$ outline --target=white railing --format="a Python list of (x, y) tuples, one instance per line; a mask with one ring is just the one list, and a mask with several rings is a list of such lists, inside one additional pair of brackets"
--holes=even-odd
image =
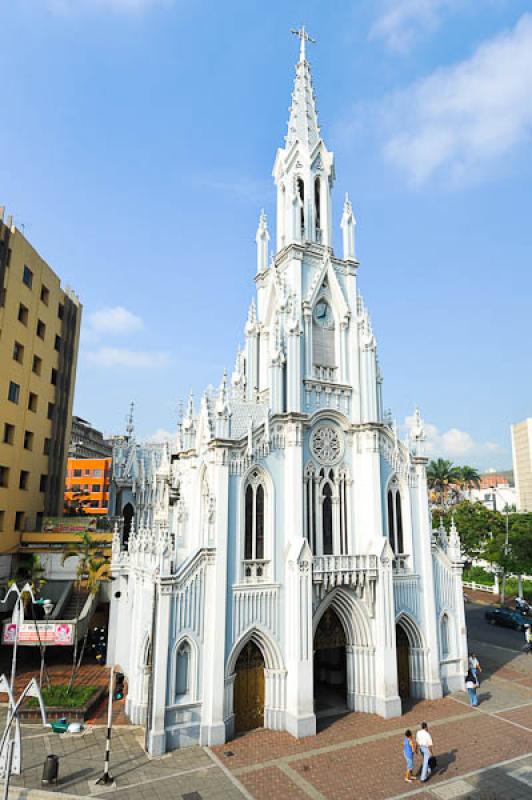
[(327, 588), (340, 585), (361, 586), (368, 582), (377, 578), (378, 570), (377, 555), (327, 555), (314, 557), (312, 566), (313, 582), (322, 584), (323, 588)]
[(463, 587), (479, 591), (484, 591), (488, 593), (496, 594), (497, 593), (495, 585), (491, 585), (480, 584), (475, 582), (463, 581), (462, 583)]
[(409, 564), (409, 555), (395, 555), (393, 562), (393, 570), (394, 574), (410, 574), (411, 570)]
[(243, 560), (243, 569), (242, 582), (248, 584), (254, 584), (267, 582), (270, 578), (269, 561), (262, 559), (257, 559), (253, 560)]
[(314, 365), (314, 377), (319, 380), (330, 381), (335, 381), (337, 368), (333, 367), (326, 366)]

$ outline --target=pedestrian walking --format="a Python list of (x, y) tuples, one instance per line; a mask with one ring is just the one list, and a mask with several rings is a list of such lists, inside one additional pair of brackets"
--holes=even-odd
[(403, 752), (406, 763), (406, 770), (405, 781), (410, 783), (416, 780), (413, 774), (414, 764), (414, 754), (417, 749), (411, 730), (407, 729), (404, 735)]
[(478, 684), (471, 670), (469, 670), (465, 679), (465, 686), (469, 696), (470, 704), (473, 707), (477, 707), (479, 703), (477, 693)]
[(529, 655), (532, 651), (532, 629), (531, 625), (525, 625), (524, 631), (525, 643), (525, 650)]
[(468, 662), (469, 670), (472, 674), (478, 686), (480, 685), (480, 678), (479, 674), (482, 670), (480, 663), (476, 655), (473, 652), (469, 657)]
[(431, 769), (429, 766), (429, 761), (433, 755), (433, 740), (428, 730), (428, 726), (426, 722), (421, 722), (421, 729), (417, 731), (416, 738), (416, 743), (421, 753), (423, 760), (421, 772), (421, 782), (425, 782), (431, 774)]

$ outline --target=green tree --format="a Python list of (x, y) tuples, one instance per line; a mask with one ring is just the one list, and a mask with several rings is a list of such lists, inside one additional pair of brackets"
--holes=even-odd
[[(109, 579), (109, 560), (99, 548), (100, 544), (93, 539), (89, 531), (85, 530), (76, 533), (79, 542), (71, 544), (63, 554), (62, 559), (63, 565), (69, 558), (78, 557), (75, 585), (78, 590), (86, 590), (93, 598), (97, 594), (101, 583)], [(69, 690), (71, 689), (82, 662), (88, 636), (90, 620), (87, 620), (86, 629), (79, 657), (77, 656), (78, 646), (77, 630), (74, 644), (72, 670), (69, 685)], [(79, 606), (79, 594), (78, 594), (76, 614), (77, 619), (81, 610)]]
[[(433, 527), (437, 528), (442, 520), (447, 531), (449, 531), (452, 516), (454, 516), (456, 526), (459, 532), (463, 554), (470, 560), (481, 558), (496, 562), (496, 558), (487, 558), (485, 553), (489, 543), (491, 543), (490, 554), (499, 553), (499, 537), (504, 536), (505, 530), (504, 515), (486, 508), (482, 503), (475, 503), (465, 500), (456, 504), (451, 511), (442, 512), (437, 509), (433, 509)], [(495, 538), (497, 542), (497, 548), (492, 544)]]
[(458, 468), (459, 472), (459, 484), (463, 490), (470, 490), (471, 488), (480, 486), (480, 474), (477, 469), (468, 465), (464, 465)]
[(427, 467), (427, 482), (429, 487), (439, 499), (439, 504), (442, 509), (446, 506), (453, 485), (459, 485), (460, 481), (460, 468), (456, 466), (449, 460), (438, 458), (439, 459), (430, 461)]
[[(8, 582), (8, 587), (16, 583), (20, 590), (24, 584), (29, 584), (34, 594), (38, 595), (45, 583), (44, 574), (45, 570), (41, 566), (40, 556), (36, 554), (29, 554), (21, 557), (18, 563), (15, 574)], [(23, 605), (26, 612), (31, 604), (31, 597), (28, 592), (23, 595)]]

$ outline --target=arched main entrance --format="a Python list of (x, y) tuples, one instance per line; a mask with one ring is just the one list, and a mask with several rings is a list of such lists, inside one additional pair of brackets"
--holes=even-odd
[(254, 641), (250, 640), (243, 647), (237, 660), (235, 670), (236, 675), (234, 687), (235, 732), (243, 732), (264, 726), (265, 684), (264, 672), (265, 662), (261, 651)]
[(316, 630), (314, 638), (314, 691), (315, 711), (317, 715), (325, 715), (333, 713), (341, 713), (347, 710), (347, 686), (346, 639), (343, 626), (333, 607), (329, 606), (323, 614)]
[(408, 635), (401, 623), (396, 623), (396, 654), (397, 662), (398, 692), (401, 700), (406, 700), (410, 698), (410, 647)]

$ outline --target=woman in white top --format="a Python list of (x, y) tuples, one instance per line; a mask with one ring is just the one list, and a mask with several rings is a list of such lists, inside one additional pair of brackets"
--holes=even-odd
[(433, 742), (426, 722), (422, 722), (421, 728), (416, 735), (416, 742), (422, 754), (423, 760), (421, 775), (421, 780), (422, 782), (427, 780), (431, 773), (429, 766), (429, 760), (433, 753), (432, 749), (433, 747)]
[(465, 687), (468, 693), (470, 701), (470, 705), (475, 708), (479, 703), (477, 693), (477, 687), (478, 685), (472, 672), (472, 670), (469, 670), (466, 677), (465, 682)]

